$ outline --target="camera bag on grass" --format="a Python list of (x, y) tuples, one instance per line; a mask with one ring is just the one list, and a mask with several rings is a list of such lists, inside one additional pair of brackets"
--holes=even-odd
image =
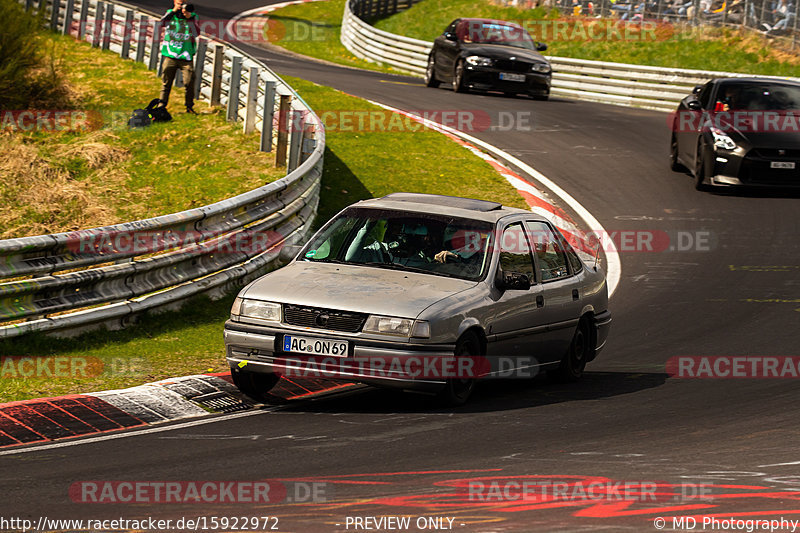
[(138, 109), (134, 110), (132, 115), (128, 122), (128, 127), (143, 127), (148, 126), (153, 122), (167, 122), (172, 120), (172, 116), (165, 107), (158, 107), (160, 103), (159, 99), (155, 98), (143, 109)]

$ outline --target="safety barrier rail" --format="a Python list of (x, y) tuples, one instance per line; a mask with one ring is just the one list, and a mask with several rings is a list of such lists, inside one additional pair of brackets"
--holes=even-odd
[[(282, 245), (306, 240), (318, 206), (325, 140), (324, 125), (297, 93), (264, 64), (225, 42), (201, 39), (196, 57), (197, 96), (226, 107), (229, 121), (242, 121), (244, 132), (260, 130), (262, 151), (276, 151), (277, 164), (287, 166), (287, 176), (236, 197), (177, 213), (109, 226), (57, 234), (0, 240), (0, 339), (35, 331), (70, 335), (102, 325), (114, 329), (126, 326), (138, 312), (178, 307), (191, 297), (202, 294), (215, 298), (228, 294), (280, 264), (279, 251)], [(95, 0), (40, 0), (37, 6), (27, 0), (26, 8), (44, 10), (51, 29), (72, 36), (158, 69), (160, 31), (151, 14), (139, 12), (134, 7)]]

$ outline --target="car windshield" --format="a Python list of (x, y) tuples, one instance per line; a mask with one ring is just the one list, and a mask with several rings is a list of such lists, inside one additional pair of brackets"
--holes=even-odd
[(800, 87), (767, 82), (751, 83), (733, 83), (723, 84), (718, 90), (717, 101), (726, 106), (726, 110), (767, 111), (800, 110)]
[(457, 31), (459, 40), (465, 43), (486, 44), (490, 44), (511, 46), (533, 50), (535, 49), (535, 45), (530, 36), (522, 27), (495, 23), (490, 23), (479, 21), (464, 21)]
[(349, 208), (330, 223), (305, 246), (300, 259), (305, 261), (341, 263), (422, 273), (477, 281), (483, 277), (487, 268), (493, 225), (487, 222), (429, 214), (390, 210), (359, 208)]

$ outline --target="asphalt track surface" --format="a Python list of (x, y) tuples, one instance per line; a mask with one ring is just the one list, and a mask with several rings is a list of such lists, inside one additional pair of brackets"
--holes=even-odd
[[(559, 184), (589, 210), (608, 231), (708, 232), (709, 250), (645, 252), (621, 251), (622, 279), (610, 305), (614, 318), (609, 345), (579, 384), (557, 385), (541, 379), (483, 383), (465, 407), (445, 411), (434, 406), (428, 398), (367, 388), (205, 424), (87, 444), (0, 456), (0, 515), (60, 518), (179, 518), (183, 516), (278, 516), (279, 531), (345, 532), (347, 516), (454, 517), (453, 529), (464, 531), (653, 531), (655, 518), (664, 516), (671, 531), (673, 516), (800, 519), (800, 435), (797, 379), (683, 379), (666, 375), (665, 364), (676, 356), (797, 356), (800, 325), (799, 198), (783, 192), (727, 195), (696, 192), (688, 176), (669, 171), (667, 164), (668, 127), (665, 114), (554, 98), (547, 102), (429, 89), (416, 79), (336, 67), (256, 49), (277, 73), (300, 77), (402, 109), (465, 110), (531, 112), (533, 131), (483, 131), (472, 134), (513, 154)], [(263, 480), (323, 482), (329, 501), (306, 504), (285, 501), (268, 504), (94, 504), (73, 502), (67, 494), (72, 483), (88, 480), (146, 481)], [(587, 497), (560, 494), (550, 503), (489, 492), (489, 488), (525, 481), (569, 482), (572, 491), (592, 481), (613, 483)], [(228, 18), (259, 3), (232, 0), (222, 7), (199, 1), (197, 10), (206, 18)], [(618, 493), (614, 483), (657, 483), (657, 496)], [(469, 480), (483, 482), (487, 490), (471, 494), (463, 488)], [(143, 7), (160, 11), (164, 6), (139, 1)]]

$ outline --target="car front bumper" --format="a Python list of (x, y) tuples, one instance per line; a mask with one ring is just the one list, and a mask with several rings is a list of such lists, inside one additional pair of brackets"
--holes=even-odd
[(500, 74), (507, 72), (496, 68), (467, 65), (464, 70), (463, 79), (467, 87), (477, 90), (494, 90), (512, 93), (522, 93), (539, 96), (549, 95), (552, 75), (534, 72), (518, 73), (511, 74), (521, 74), (525, 77), (525, 81), (508, 81), (500, 79)]
[[(738, 149), (734, 151), (720, 150), (711, 150), (709, 165), (709, 181), (716, 186), (778, 187), (784, 187), (791, 188), (800, 187), (800, 158), (770, 153), (777, 149), (770, 149), (769, 153), (758, 149), (751, 149), (746, 151)], [(772, 168), (773, 162), (781, 164), (794, 163), (794, 169), (778, 168)]]
[[(439, 370), (455, 363), (454, 345), (429, 345), (406, 342), (379, 342), (351, 336), (339, 335), (335, 332), (324, 332), (265, 327), (229, 321), (225, 324), (224, 337), (226, 349), (226, 358), (233, 371), (245, 370), (249, 372), (276, 373), (289, 377), (306, 378), (320, 378), (369, 384), (378, 386), (432, 392), (436, 392), (442, 388), (449, 374)], [(326, 356), (307, 356), (302, 354), (283, 352), (283, 335), (295, 335), (348, 342), (349, 350), (346, 357)], [(425, 365), (433, 360), (437, 363)]]

